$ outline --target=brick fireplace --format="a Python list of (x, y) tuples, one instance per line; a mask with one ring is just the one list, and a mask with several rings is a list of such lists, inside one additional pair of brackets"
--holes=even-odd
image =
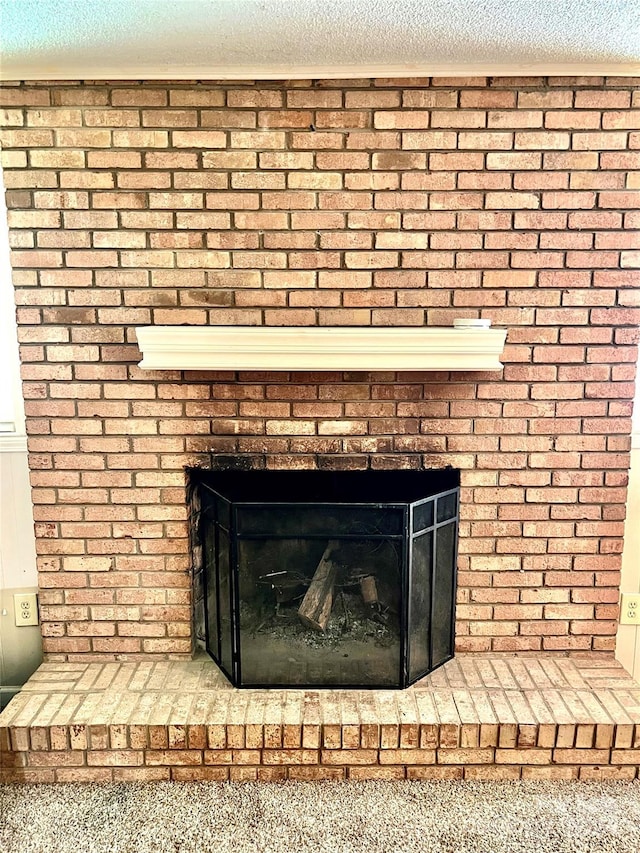
[[(638, 93), (628, 78), (474, 78), (227, 83), (6, 84), (0, 90), (5, 126), (1, 138), (21, 346), (37, 545), (43, 642), (47, 661), (78, 663), (190, 658), (195, 646), (186, 467), (332, 470), (457, 468), (461, 473), (456, 645), (463, 652), (612, 653), (616, 634), (638, 321), (639, 132)], [(460, 318), (484, 318), (508, 330), (503, 372), (344, 371), (141, 371), (135, 329), (140, 326), (449, 326)]]

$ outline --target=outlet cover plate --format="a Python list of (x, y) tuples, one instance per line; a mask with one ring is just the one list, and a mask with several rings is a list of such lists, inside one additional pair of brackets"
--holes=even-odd
[(631, 593), (624, 593), (621, 595), (620, 614), (620, 625), (636, 625), (640, 626), (640, 593), (635, 594)]
[(36, 593), (23, 593), (21, 594), (14, 594), (14, 605), (15, 623), (17, 627), (38, 625), (38, 614), (37, 597)]

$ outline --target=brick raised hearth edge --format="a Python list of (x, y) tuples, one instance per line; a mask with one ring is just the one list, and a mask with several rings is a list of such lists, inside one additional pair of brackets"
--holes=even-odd
[(406, 691), (233, 690), (209, 661), (105, 664), (44, 664), (0, 718), (0, 782), (39, 782), (187, 780), (457, 779), (494, 780), (541, 779), (635, 780), (640, 763), (640, 688), (617, 663), (596, 658), (576, 658), (461, 655)]

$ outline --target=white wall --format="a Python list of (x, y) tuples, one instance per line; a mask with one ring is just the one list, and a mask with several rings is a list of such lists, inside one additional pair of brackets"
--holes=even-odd
[(37, 592), (36, 559), (32, 509), (27, 459), (27, 446), (20, 380), (17, 336), (13, 290), (12, 286), (3, 188), (0, 181), (0, 707), (32, 673), (41, 660), (40, 627), (16, 627), (14, 615), (13, 595), (18, 592)]
[[(640, 593), (640, 376), (638, 376), (634, 409), (629, 494), (625, 527), (625, 539), (622, 569), (621, 592)], [(618, 631), (616, 649), (616, 657), (635, 678), (640, 680), (640, 627), (620, 625)]]

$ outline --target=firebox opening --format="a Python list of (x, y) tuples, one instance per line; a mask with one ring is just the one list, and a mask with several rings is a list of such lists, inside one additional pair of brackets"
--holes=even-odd
[(459, 472), (455, 470), (326, 472), (318, 471), (205, 471), (190, 470), (194, 515), (194, 548), (196, 568), (202, 570), (202, 620), (207, 650), (236, 687), (406, 687), (452, 657), (457, 543)]

